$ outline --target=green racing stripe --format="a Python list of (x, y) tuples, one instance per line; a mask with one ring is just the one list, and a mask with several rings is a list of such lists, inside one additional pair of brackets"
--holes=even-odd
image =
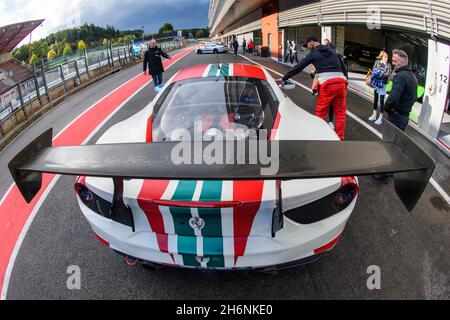
[[(225, 267), (223, 238), (221, 212), (221, 208), (198, 208), (199, 217), (205, 221), (205, 225), (201, 232), (203, 240), (203, 257), (208, 258), (207, 267), (218, 268)], [(198, 253), (197, 250), (197, 242), (198, 238), (195, 233), (189, 222), (192, 217), (191, 208), (170, 207), (170, 211), (173, 218), (175, 234), (177, 234), (177, 239), (178, 253), (182, 256), (184, 266), (200, 267), (201, 265), (197, 260)], [(221, 201), (223, 184), (223, 181), (204, 181), (199, 201)], [(180, 181), (172, 198), (173, 201), (192, 201), (198, 181)]]
[[(219, 208), (205, 209), (201, 208), (198, 209), (199, 215), (205, 222), (205, 227), (201, 230), (203, 238), (203, 255), (210, 259), (210, 260), (206, 266), (216, 268), (221, 267), (225, 267), (224, 257), (223, 255), (224, 249), (222, 229), (221, 209)], [(221, 181), (205, 181), (201, 192), (200, 201), (221, 201), (223, 182)]]
[[(197, 238), (194, 231), (190, 226), (189, 222), (192, 217), (190, 208), (169, 207), (173, 218), (175, 233), (177, 236), (178, 253), (182, 255), (184, 265), (199, 267), (202, 265), (196, 260), (197, 252)], [(180, 181), (176, 190), (172, 198), (173, 201), (191, 201), (195, 192), (197, 181)]]

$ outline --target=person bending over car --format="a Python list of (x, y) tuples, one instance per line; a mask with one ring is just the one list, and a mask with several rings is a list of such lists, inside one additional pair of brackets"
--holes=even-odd
[(152, 76), (155, 87), (160, 86), (163, 82), (163, 75), (164, 69), (161, 57), (168, 59), (172, 58), (160, 48), (157, 45), (157, 41), (152, 38), (149, 49), (145, 52), (144, 56), (143, 69), (144, 75), (147, 75), (147, 66), (150, 74)]
[(344, 63), (335, 50), (327, 46), (321, 44), (315, 36), (310, 36), (302, 46), (312, 51), (307, 55), (282, 78), (282, 81), (286, 81), (300, 72), (309, 65), (314, 65), (317, 73), (319, 95), (316, 110), (316, 115), (326, 121), (327, 116), (331, 105), (333, 105), (336, 119), (336, 132), (342, 141), (345, 137), (346, 113), (346, 87), (348, 83), (348, 73)]

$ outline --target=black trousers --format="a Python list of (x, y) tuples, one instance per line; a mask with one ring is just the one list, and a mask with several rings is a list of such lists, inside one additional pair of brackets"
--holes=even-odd
[(378, 110), (378, 101), (380, 101), (380, 112), (383, 113), (384, 111), (385, 99), (385, 95), (379, 95), (375, 90), (374, 95), (374, 110)]
[[(387, 120), (393, 124), (398, 128), (403, 131), (405, 131), (409, 122), (409, 116), (403, 115), (400, 114), (394, 111), (389, 114), (389, 116)], [(391, 174), (382, 174), (378, 175), (374, 175), (378, 177), (377, 180), (384, 180), (387, 184), (388, 179)]]
[(403, 131), (405, 131), (409, 122), (409, 116), (403, 115), (400, 114), (394, 111), (389, 114), (388, 120), (398, 128)]

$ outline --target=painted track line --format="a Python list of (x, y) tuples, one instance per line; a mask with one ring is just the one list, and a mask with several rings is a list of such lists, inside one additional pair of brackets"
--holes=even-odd
[[(382, 133), (368, 124), (363, 120), (356, 115), (351, 112), (347, 110), (347, 115), (356, 121), (367, 129), (379, 138), (382, 139)], [(443, 198), (447, 203), (450, 206), (450, 197), (446, 192), (432, 176), (429, 182), (435, 189)], [(258, 65), (275, 74), (279, 76), (285, 76), (282, 74), (253, 60), (240, 54), (238, 55), (254, 64)], [(292, 79), (289, 80), (294, 83), (300, 87), (311, 93), (312, 93), (312, 89)]]
[[(50, 175), (44, 175), (41, 190), (31, 204), (27, 204), (21, 196), (17, 188), (14, 184), (10, 187), (0, 203), (0, 229), (0, 239), (1, 243), (0, 260), (0, 288), (1, 294), (0, 299), (5, 300), (14, 263), (21, 245), (34, 218), (50, 192), (58, 180), (60, 176)], [(97, 132), (131, 99), (148, 85), (151, 81), (141, 74), (126, 82), (108, 94), (86, 110), (62, 130), (58, 134), (53, 140), (55, 146), (62, 145), (73, 145), (86, 144), (92, 137)], [(164, 62), (167, 69), (197, 48), (193, 47), (186, 50), (176, 55), (171, 59)]]

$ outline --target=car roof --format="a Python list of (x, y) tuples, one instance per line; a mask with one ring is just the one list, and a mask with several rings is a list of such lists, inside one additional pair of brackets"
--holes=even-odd
[(192, 66), (184, 69), (179, 72), (176, 76), (173, 81), (174, 82), (182, 81), (191, 79), (213, 77), (232, 77), (230, 76), (238, 77), (257, 78), (255, 79), (267, 80), (267, 77), (264, 71), (261, 67), (255, 65), (245, 64), (201, 64), (203, 65)]

